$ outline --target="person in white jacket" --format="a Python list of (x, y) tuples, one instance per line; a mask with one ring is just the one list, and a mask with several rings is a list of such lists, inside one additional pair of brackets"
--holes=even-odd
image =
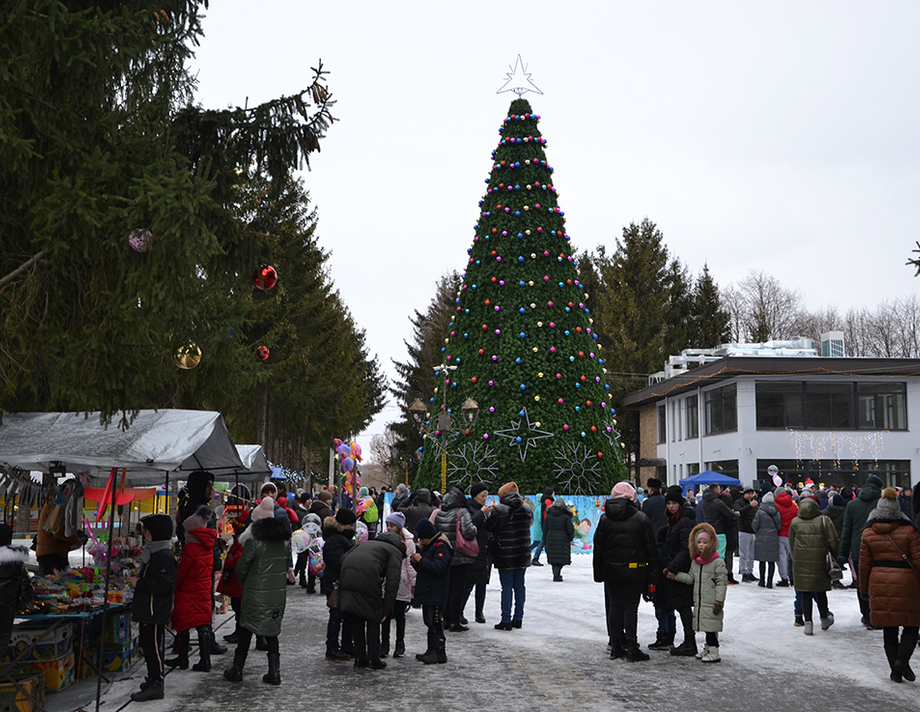
[(405, 528), (406, 519), (404, 514), (400, 512), (393, 512), (385, 520), (386, 530), (397, 534), (405, 545), (406, 553), (401, 566), (400, 582), (393, 613), (383, 622), (381, 632), (381, 658), (389, 656), (390, 647), (390, 621), (395, 619), (396, 637), (393, 657), (397, 658), (405, 656), (405, 636), (406, 614), (411, 602), (415, 587), (417, 572), (410, 562), (410, 556), (416, 552), (413, 534)]

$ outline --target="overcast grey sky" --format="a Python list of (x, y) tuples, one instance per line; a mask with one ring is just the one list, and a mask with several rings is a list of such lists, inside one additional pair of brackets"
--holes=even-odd
[[(544, 2), (510, 3), (332, 2), (212, 0), (196, 62), (200, 103), (213, 108), (259, 102), (306, 87), (319, 57), (329, 71), (337, 119), (304, 178), (318, 212), (320, 243), (331, 252), (332, 277), (387, 373), (393, 358), (404, 360), (412, 310), (426, 308), (441, 274), (464, 266), (500, 125), (514, 94), (496, 95), (519, 52), (543, 95), (525, 94), (542, 120), (540, 125), (574, 249), (612, 246), (625, 225), (647, 217), (658, 224), (673, 255), (698, 272), (706, 262), (722, 287), (760, 269), (803, 293), (809, 308), (867, 306), (915, 293), (920, 283), (906, 263), (920, 234), (918, 135), (920, 2)], [(396, 415), (391, 406), (359, 440), (363, 446)]]

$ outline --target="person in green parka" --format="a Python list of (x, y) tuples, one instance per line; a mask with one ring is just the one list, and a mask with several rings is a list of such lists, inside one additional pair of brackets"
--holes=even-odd
[(571, 564), (571, 544), (574, 538), (574, 526), (572, 513), (562, 497), (558, 497), (546, 510), (546, 514), (543, 524), (543, 541), (547, 559), (552, 568), (553, 574), (553, 581), (558, 582), (563, 581), (561, 573), (563, 567)]
[(804, 621), (805, 635), (813, 635), (813, 603), (817, 603), (819, 611), (822, 630), (828, 630), (834, 622), (834, 617), (828, 607), (827, 591), (831, 589), (831, 580), (828, 573), (826, 558), (829, 551), (835, 559), (839, 551), (839, 543), (836, 529), (829, 518), (821, 514), (819, 504), (815, 498), (807, 496), (800, 499), (798, 513), (789, 528), (789, 540), (794, 586), (800, 597)]
[(291, 525), (284, 509), (277, 509), (281, 516), (275, 517), (275, 505), (271, 497), (264, 497), (259, 505), (252, 511), (250, 525), (239, 538), (244, 548), (237, 565), (235, 574), (242, 586), (239, 639), (232, 666), (224, 672), (224, 678), (234, 682), (241, 682), (243, 669), (253, 635), (264, 636), (268, 646), (268, 673), (261, 678), (268, 684), (281, 685), (280, 668), (279, 636), (285, 608), (287, 582), (294, 583), (293, 562), (290, 542), (292, 534)]

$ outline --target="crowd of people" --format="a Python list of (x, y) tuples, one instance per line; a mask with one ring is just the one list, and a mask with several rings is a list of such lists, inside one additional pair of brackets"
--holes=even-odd
[[(501, 632), (523, 628), (527, 569), (544, 553), (558, 583), (571, 559), (573, 513), (565, 501), (547, 488), (536, 510), (511, 481), (500, 486), (491, 505), (486, 484), (474, 484), (467, 493), (453, 485), (444, 494), (399, 486), (388, 509), (378, 494), (361, 487), (353, 503), (341, 502), (330, 490), (288, 496), (281, 484), (265, 483), (253, 507), (232, 519), (233, 538), (223, 558), (212, 508), (213, 477), (207, 472), (192, 473), (174, 524), (181, 554), (177, 563), (172, 551), (173, 519), (163, 514), (142, 519), (146, 541), (132, 608), (138, 622), (148, 675), (133, 700), (162, 699), (165, 667), (188, 669), (192, 629), (196, 631), (199, 658), (191, 669), (208, 673), (212, 655), (227, 652), (213, 637), (213, 586), (230, 598), (236, 626), (225, 639), (236, 647), (231, 665), (222, 673), (229, 682), (241, 682), (253, 638), (269, 660), (264, 683), (281, 684), (279, 641), (288, 587), (298, 581), (310, 593), (316, 592), (317, 574), (304, 556), (292, 557), (291, 533), (309, 523), (322, 535), (322, 567), (318, 591), (328, 599), (325, 659), (373, 670), (385, 669), (387, 656), (406, 656), (406, 614), (410, 607), (421, 608), (428, 646), (414, 656), (425, 665), (447, 663), (446, 634), (468, 632), (467, 606), (474, 599), (473, 620), (483, 625), (486, 590), (494, 567), (500, 583), (500, 618), (493, 627)], [(725, 489), (714, 483), (698, 494), (651, 479), (645, 492), (624, 481), (614, 485), (593, 534), (593, 580), (603, 584), (610, 657), (637, 663), (650, 658), (638, 641), (638, 608), (642, 598), (653, 602), (658, 625), (656, 639), (646, 648), (717, 664), (721, 659), (719, 642), (728, 588), (742, 583), (794, 590), (794, 624), (814, 636), (816, 621), (825, 632), (835, 623), (826, 592), (842, 584), (842, 568), (851, 568), (865, 627), (882, 629), (893, 682), (916, 679), (909, 663), (920, 629), (920, 544), (910, 492), (898, 492), (873, 475), (856, 491), (818, 487), (809, 482), (798, 491), (788, 485)], [(167, 624), (178, 633), (174, 658), (164, 658)], [(536, 517), (539, 545), (531, 539)], [(740, 582), (732, 575), (737, 554)], [(679, 619), (683, 640), (675, 641)]]

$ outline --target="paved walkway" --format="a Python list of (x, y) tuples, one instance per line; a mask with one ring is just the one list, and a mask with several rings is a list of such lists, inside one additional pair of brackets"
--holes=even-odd
[[(829, 598), (838, 623), (829, 631), (805, 637), (801, 628), (793, 628), (792, 591), (745, 584), (729, 588), (721, 665), (704, 665), (697, 661), (654, 652), (649, 662), (633, 664), (610, 659), (606, 650), (601, 585), (593, 583), (590, 556), (580, 556), (564, 571), (565, 583), (553, 583), (549, 566), (527, 571), (527, 603), (523, 629), (506, 632), (493, 630), (498, 611), (497, 577), (493, 577), (486, 604), (487, 625), (472, 624), (469, 633), (448, 634), (447, 665), (424, 666), (413, 658), (426, 647), (420, 611), (409, 611), (406, 658), (388, 661), (386, 671), (356, 670), (351, 664), (324, 661), (326, 610), (323, 596), (308, 596), (298, 587), (290, 587), (281, 644), (283, 685), (275, 688), (260, 682), (267, 665), (265, 654), (251, 650), (242, 684), (227, 683), (220, 674), (231, 662), (230, 654), (214, 658), (215, 669), (209, 674), (175, 670), (167, 676), (165, 701), (129, 704), (128, 697), (144, 677), (142, 662), (123, 680), (105, 688), (103, 710), (218, 712), (256, 708), (262, 712), (304, 709), (377, 711), (400, 709), (522, 711), (573, 709), (580, 712), (632, 710), (780, 712), (790, 710), (876, 711), (920, 710), (920, 683), (891, 684), (881, 646), (881, 632), (865, 630), (860, 624), (855, 591), (832, 591)], [(640, 639), (644, 645), (654, 640), (655, 620), (650, 603), (640, 606)], [(62, 706), (67, 692), (55, 696), (54, 708), (60, 710), (92, 706), (75, 694), (71, 706)], [(229, 631), (232, 622), (224, 615), (220, 635)], [(88, 692), (88, 681), (81, 681), (82, 694)]]

